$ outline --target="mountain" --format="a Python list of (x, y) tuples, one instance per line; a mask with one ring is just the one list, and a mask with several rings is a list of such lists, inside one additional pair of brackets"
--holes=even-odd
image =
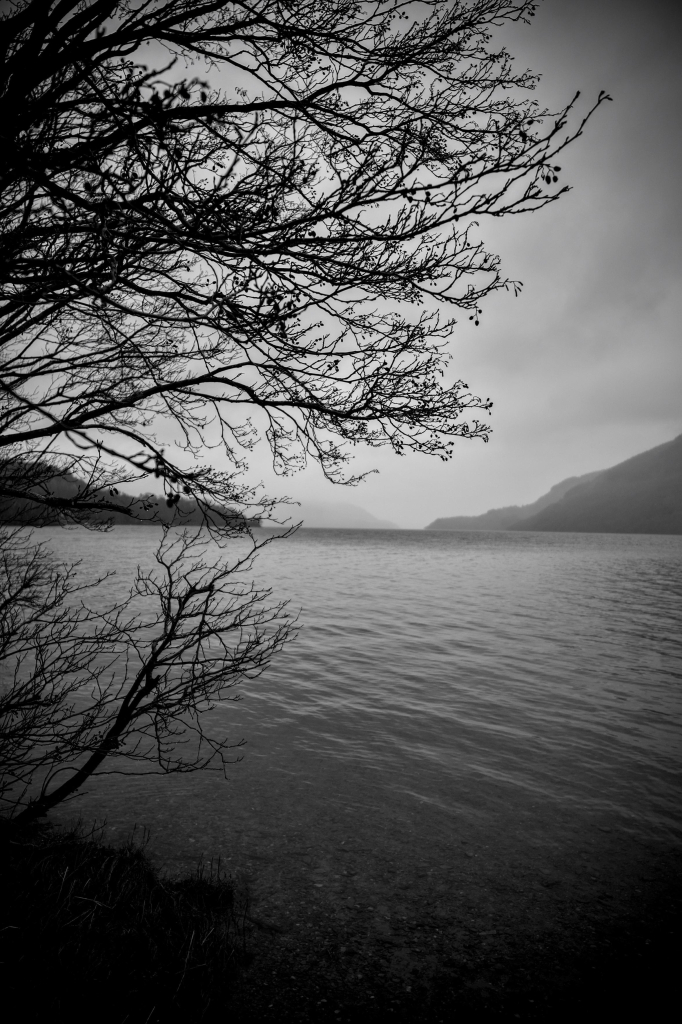
[(533, 515), (511, 525), (509, 529), (535, 531), (625, 533), (662, 534), (682, 534), (682, 434), (673, 440), (629, 459), (568, 490), (561, 499)]
[(437, 519), (426, 527), (427, 530), (487, 531), (504, 530), (511, 528), (517, 523), (534, 515), (550, 505), (559, 501), (570, 490), (578, 485), (586, 483), (599, 476), (599, 472), (592, 472), (579, 477), (571, 477), (555, 485), (544, 495), (531, 504), (523, 506), (510, 506), (492, 510), (477, 516), (462, 516)]
[[(170, 507), (163, 495), (132, 495), (103, 487), (91, 494), (91, 499), (103, 498), (110, 506), (119, 506), (121, 511), (111, 507), (104, 511), (91, 511), (83, 510), (86, 522), (119, 525), (157, 525), (164, 523), (179, 525), (201, 525), (207, 518), (194, 501), (182, 496)], [(59, 523), (62, 518), (58, 504), (50, 507), (28, 499), (2, 497), (0, 501), (0, 523), (8, 523), (39, 526)], [(85, 484), (71, 473), (46, 475), (38, 485), (56, 502), (72, 500), (85, 491)], [(0, 493), (24, 490), (20, 463), (11, 467), (0, 465)], [(219, 525), (238, 525), (244, 518), (239, 512), (228, 509), (211, 509), (211, 519)], [(247, 520), (251, 526), (259, 525), (259, 519)], [(131, 518), (123, 509), (131, 509), (135, 514)]]
[(363, 508), (352, 504), (346, 503), (303, 501), (299, 507), (287, 507), (286, 515), (295, 523), (301, 521), (304, 528), (355, 529), (397, 529), (396, 523), (377, 518)]

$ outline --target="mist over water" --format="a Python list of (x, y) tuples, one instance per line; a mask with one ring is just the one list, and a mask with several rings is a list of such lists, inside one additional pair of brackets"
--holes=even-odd
[[(504, 926), (535, 935), (576, 926), (597, 897), (621, 900), (665, 859), (678, 855), (682, 830), (682, 537), (606, 535), (304, 530), (261, 551), (254, 568), (255, 579), (300, 611), (300, 633), (258, 681), (242, 686), (243, 700), (210, 711), (211, 727), (247, 744), (227, 783), (209, 774), (150, 779), (102, 778), (57, 816), (106, 819), (115, 836), (138, 824), (151, 828), (151, 850), (166, 867), (187, 868), (200, 858), (221, 855), (225, 865), (249, 877), (261, 909), (283, 919), (325, 908), (340, 927), (364, 913), (379, 936), (399, 935), (400, 921), (428, 912), (453, 925), (450, 947)], [(122, 527), (105, 536), (77, 531), (41, 531), (61, 556), (83, 558), (83, 569), (117, 569), (110, 597), (122, 596), (138, 563), (150, 565), (159, 535), (153, 528)]]

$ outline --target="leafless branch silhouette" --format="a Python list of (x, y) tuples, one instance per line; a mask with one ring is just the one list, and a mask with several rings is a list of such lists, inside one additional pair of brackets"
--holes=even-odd
[[(201, 546), (248, 534), (250, 519), (268, 516), (274, 502), (245, 482), (250, 452), (259, 437), (269, 444), (276, 472), (290, 474), (313, 458), (330, 481), (357, 482), (348, 461), (356, 444), (449, 457), (458, 438), (488, 440), (490, 400), (471, 395), (465, 382), (447, 376), (447, 342), (459, 315), (478, 322), (484, 298), (500, 288), (515, 288), (478, 235), (481, 219), (536, 211), (565, 193), (556, 161), (595, 109), (577, 114), (575, 100), (553, 114), (531, 98), (538, 76), (516, 69), (499, 39), (506, 24), (531, 18), (531, 0), (374, 0), (190, 0), (12, 0), (0, 13), (0, 521), (26, 524), (73, 523), (104, 530), (111, 521), (194, 523), (201, 533), (164, 534), (156, 576), (140, 570), (129, 603), (95, 613), (69, 568), (52, 564), (46, 551), (12, 528), (4, 534), (2, 648), (6, 674), (0, 706), (9, 794), (42, 782), (21, 815), (41, 814), (117, 757), (153, 759), (159, 769), (176, 771), (222, 762), (225, 747), (204, 737), (198, 714), (236, 680), (259, 672), (287, 637), (281, 606), (266, 611), (262, 596), (238, 581), (250, 561), (209, 567)], [(177, 752), (179, 736), (194, 728), (198, 744), (187, 761)], [(124, 487), (142, 481), (164, 493), (129, 496)]]
[(99, 612), (83, 604), (84, 591), (103, 582), (77, 583), (74, 566), (57, 565), (46, 550), (22, 531), (3, 531), (3, 555), (0, 564), (0, 664), (3, 681), (0, 691), (0, 801), (15, 809), (17, 821), (41, 815), (76, 792), (91, 775), (123, 769), (176, 773), (210, 768), (222, 770), (234, 760), (233, 747), (242, 745), (206, 732), (203, 713), (220, 702), (237, 699), (230, 691), (240, 681), (256, 678), (292, 632), (283, 604), (269, 605), (270, 591), (258, 591), (248, 577), (255, 550), (215, 566), (216, 542), (194, 529), (182, 531), (166, 528), (153, 570), (139, 569), (128, 599)]

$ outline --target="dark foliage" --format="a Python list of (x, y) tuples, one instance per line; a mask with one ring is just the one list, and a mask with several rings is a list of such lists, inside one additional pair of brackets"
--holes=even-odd
[[(34, 467), (24, 459), (9, 459), (0, 465), (0, 523), (36, 527), (78, 522), (90, 528), (104, 528), (110, 525), (150, 525), (205, 526), (221, 532), (243, 532), (260, 524), (260, 517), (247, 518), (238, 510), (227, 508), (220, 509), (177, 494), (171, 498), (152, 493), (136, 496), (114, 487), (93, 489), (88, 482), (69, 473), (61, 473), (57, 467), (45, 464), (37, 475)], [(29, 476), (32, 481), (31, 493), (37, 497), (28, 497), (20, 491)], [(11, 497), (12, 492), (21, 496)]]
[(236, 970), (243, 958), (242, 935), (247, 896), (238, 893), (230, 880), (221, 877), (218, 868), (199, 871), (195, 877), (175, 881), (159, 877), (139, 844), (132, 843), (118, 849), (74, 832), (64, 834), (45, 828), (18, 829), (5, 825), (0, 832), (0, 859), (2, 883), (0, 946), (3, 1002), (27, 1021), (84, 1021), (94, 1015), (106, 1024), (138, 1024), (171, 1020), (202, 1021), (224, 1008)]

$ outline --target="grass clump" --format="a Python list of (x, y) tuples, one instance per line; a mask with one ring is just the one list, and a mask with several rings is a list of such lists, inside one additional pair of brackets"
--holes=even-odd
[(178, 1019), (186, 1024), (223, 1015), (242, 953), (240, 938), (246, 907), (243, 895), (238, 900), (234, 885), (211, 866), (208, 872), (200, 869), (194, 877), (171, 881), (158, 875), (141, 845), (132, 841), (120, 848), (108, 846), (95, 833), (63, 832), (42, 825), (21, 830), (8, 821), (0, 822), (0, 968), (4, 1003), (21, 1007), (22, 1021), (76, 1022), (93, 1019), (110, 1024), (159, 1024)]

